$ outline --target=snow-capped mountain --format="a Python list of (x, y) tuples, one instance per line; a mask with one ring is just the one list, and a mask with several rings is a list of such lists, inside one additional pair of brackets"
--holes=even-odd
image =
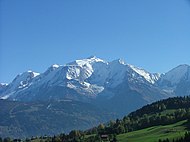
[[(114, 88), (121, 84), (126, 78), (127, 74), (132, 74), (131, 78), (128, 80), (137, 80), (141, 82), (153, 84), (161, 77), (157, 74), (151, 74), (144, 70), (125, 63), (123, 60), (115, 60), (111, 62), (107, 62), (103, 60), (93, 56), (86, 59), (74, 61), (63, 66), (61, 65), (53, 65), (48, 68), (44, 73), (39, 73), (28, 71), (18, 75), (10, 84), (6, 86), (0, 95), (2, 99), (6, 99), (23, 100), (22, 98), (27, 98), (28, 100), (33, 99), (38, 99), (38, 95), (42, 95), (43, 91), (47, 93), (47, 89), (57, 88), (63, 88), (67, 90), (66, 92), (62, 90), (64, 93), (61, 94), (60, 98), (68, 97), (72, 97), (73, 94), (69, 94), (72, 89), (75, 93), (74, 94), (80, 94), (89, 97), (94, 98), (106, 88)], [(52, 94), (43, 99), (55, 98)]]
[[(92, 127), (97, 123), (108, 121), (115, 118), (122, 117), (128, 113), (141, 107), (149, 103), (162, 99), (174, 96), (190, 95), (190, 66), (186, 65), (181, 65), (164, 74), (151, 73), (141, 68), (131, 65), (120, 59), (109, 62), (105, 61), (94, 56), (88, 58), (74, 61), (64, 65), (59, 65), (55, 64), (51, 66), (43, 73), (38, 73), (31, 71), (27, 71), (16, 76), (14, 80), (9, 84), (0, 83), (0, 99), (5, 99), (0, 101), (1, 107), (8, 112), (5, 119), (4, 112), (1, 114), (2, 120), (9, 119), (9, 121), (3, 121), (1, 127), (5, 129), (5, 134), (11, 135), (13, 134), (21, 136), (24, 136), (22, 131), (34, 125), (38, 126), (30, 133), (25, 133), (25, 135), (33, 136), (38, 131), (42, 134), (52, 134), (73, 129), (80, 129)], [(51, 125), (52, 120), (56, 121)]]
[(171, 70), (165, 74), (163, 76), (160, 80), (160, 84), (164, 85), (162, 86), (172, 87), (176, 86), (178, 84), (182, 81), (183, 81), (187, 80), (186, 81), (190, 80), (190, 66), (185, 64), (184, 65), (180, 65), (175, 68)]
[(161, 75), (162, 74), (156, 73), (150, 73), (146, 71), (143, 69), (138, 68), (132, 65), (129, 65), (132, 69), (140, 75), (144, 77), (146, 80), (152, 84), (153, 84), (158, 81)]
[(184, 65), (180, 65), (166, 73), (167, 74), (162, 75), (162, 77), (158, 80), (158, 84), (160, 88), (164, 89), (169, 92), (175, 94), (177, 96), (179, 96), (190, 95), (190, 66), (185, 64)]
[[(2, 91), (2, 93), (5, 93), (5, 95), (4, 95), (0, 98), (5, 99), (6, 99), (13, 95), (14, 95), (15, 92), (28, 88), (31, 84), (33, 79), (39, 75), (39, 73), (34, 72), (30, 71), (26, 71), (28, 72), (25, 72), (16, 76), (16, 77), (10, 84), (6, 84), (6, 87), (5, 85)], [(6, 91), (6, 92), (3, 91), (7, 90)]]
[[(24, 101), (49, 100), (70, 99), (79, 101), (92, 102), (103, 102), (103, 104), (107, 103), (107, 105), (112, 107), (113, 102), (115, 104), (113, 109), (124, 108), (123, 113), (126, 113), (126, 108), (130, 111), (145, 104), (161, 99), (177, 95), (189, 95), (190, 90), (189, 87), (190, 70), (188, 65), (181, 65), (177, 67), (165, 74), (151, 73), (145, 70), (126, 63), (126, 62), (120, 59), (109, 62), (105, 61), (94, 56), (84, 59), (74, 61), (69, 63), (65, 65), (59, 65), (55, 64), (51, 66), (43, 73), (37, 73), (32, 71), (28, 71), (18, 75), (9, 85), (0, 86), (0, 98), (3, 99), (15, 100)], [(182, 92), (184, 94), (179, 94)]]

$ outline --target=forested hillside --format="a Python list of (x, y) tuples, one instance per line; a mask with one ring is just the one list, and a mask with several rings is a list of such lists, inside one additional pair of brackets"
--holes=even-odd
[[(106, 140), (109, 141), (118, 141), (126, 138), (127, 139), (131, 134), (135, 135), (139, 130), (146, 134), (145, 130), (147, 130), (146, 128), (154, 129), (158, 131), (164, 130), (165, 135), (162, 140), (155, 136), (158, 141), (167, 141), (167, 135), (171, 140), (174, 135), (175, 137), (175, 141), (183, 140), (188, 139), (189, 133), (187, 133), (184, 135), (187, 130), (188, 132), (190, 121), (190, 97), (179, 97), (171, 98), (153, 103), (145, 106), (139, 109), (120, 119), (103, 124), (99, 124), (98, 126), (85, 131), (76, 130), (72, 130), (68, 135), (63, 133), (59, 135), (51, 137), (52, 136), (45, 136), (29, 139), (26, 140), (31, 140), (35, 142), (39, 140), (44, 141), (57, 141), (55, 142), (62, 141), (72, 142), (74, 141), (81, 142), (85, 141), (85, 142)], [(181, 131), (181, 135), (175, 135)]]

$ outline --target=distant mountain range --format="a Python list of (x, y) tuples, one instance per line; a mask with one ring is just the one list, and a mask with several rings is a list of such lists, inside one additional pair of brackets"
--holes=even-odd
[(120, 117), (138, 108), (151, 102), (170, 97), (190, 95), (190, 65), (180, 65), (177, 67), (164, 74), (155, 73), (151, 73), (145, 70), (126, 63), (126, 62), (120, 59), (109, 62), (105, 61), (94, 56), (85, 59), (79, 60), (63, 65), (52, 65), (43, 73), (37, 73), (32, 71), (28, 71), (18, 75), (15, 78), (10, 84), (0, 84), (0, 98), (4, 100), (24, 102), (26, 103), (35, 102), (43, 102), (65, 100), (75, 101), (86, 104), (87, 103), (97, 107), (99, 107), (107, 112), (115, 114), (113, 118), (116, 116)]

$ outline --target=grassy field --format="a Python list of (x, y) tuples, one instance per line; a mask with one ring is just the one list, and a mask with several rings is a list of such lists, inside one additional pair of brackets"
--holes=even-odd
[[(187, 120), (183, 120), (185, 121), (176, 122), (178, 123), (162, 126), (156, 126), (147, 128), (140, 130), (127, 133), (123, 134), (117, 135), (117, 138), (118, 142), (158, 142), (159, 139), (164, 139), (169, 138), (171, 142), (172, 142), (173, 138), (175, 139), (181, 137), (183, 137), (185, 133), (187, 130), (186, 123), (187, 125)], [(86, 135), (84, 139), (83, 140), (84, 142), (88, 140), (87, 139), (91, 137), (95, 137), (95, 134), (91, 135)], [(44, 142), (48, 139), (34, 139), (36, 140), (32, 140), (32, 142)]]
[(159, 139), (164, 139), (169, 138), (171, 141), (173, 138), (177, 138), (180, 137), (185, 135), (183, 134), (187, 131), (187, 127), (185, 125), (187, 121), (185, 120), (177, 123), (163, 126), (157, 126), (151, 127), (144, 129), (127, 133), (125, 134), (121, 134), (117, 136), (118, 141), (121, 142), (158, 142)]

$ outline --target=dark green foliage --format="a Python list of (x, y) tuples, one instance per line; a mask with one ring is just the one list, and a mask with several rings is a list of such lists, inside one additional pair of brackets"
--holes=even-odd
[(142, 115), (146, 114), (150, 114), (162, 112), (163, 110), (170, 109), (177, 109), (182, 108), (186, 109), (190, 108), (190, 96), (185, 96), (187, 97), (179, 97), (169, 98), (164, 100), (158, 101), (156, 102), (145, 106), (140, 109), (137, 110), (129, 114), (129, 117), (142, 117)]
[(12, 140), (8, 137), (6, 138), (4, 138), (3, 142), (11, 142)]
[[(172, 142), (190, 142), (190, 132), (186, 132), (184, 136), (184, 137), (179, 138), (175, 140), (174, 138)], [(169, 141), (168, 137), (166, 140), (159, 140), (159, 142), (169, 142)]]
[[(129, 115), (124, 117), (120, 120), (118, 119), (115, 121), (110, 121), (108, 124), (104, 125), (104, 130), (103, 127), (100, 130), (100, 124), (97, 128), (93, 128), (94, 133), (96, 131), (100, 134), (110, 134), (108, 135), (115, 134), (120, 134), (128, 132), (145, 128), (158, 125), (165, 125), (175, 123), (182, 120), (189, 119), (190, 117), (190, 97), (177, 97), (173, 98), (170, 98), (165, 100), (159, 101), (149, 105), (145, 106), (138, 110), (129, 114)], [(162, 114), (162, 112), (167, 111), (169, 110), (173, 110), (174, 111), (170, 112)]]

